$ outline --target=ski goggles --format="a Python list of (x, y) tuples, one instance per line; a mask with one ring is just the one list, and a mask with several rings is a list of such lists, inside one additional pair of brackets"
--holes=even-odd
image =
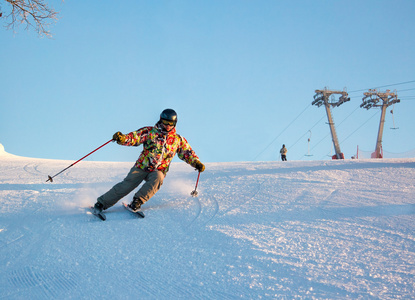
[(164, 120), (166, 119), (161, 119), (161, 122), (165, 125), (174, 126), (175, 124), (175, 122), (174, 121)]

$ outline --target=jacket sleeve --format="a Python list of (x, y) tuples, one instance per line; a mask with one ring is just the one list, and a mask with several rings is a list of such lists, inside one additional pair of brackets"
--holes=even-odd
[(180, 145), (177, 152), (179, 158), (187, 163), (192, 166), (195, 167), (195, 162), (199, 161), (199, 158), (193, 150), (187, 141), (184, 137), (179, 136), (180, 140)]
[(138, 146), (145, 142), (148, 139), (150, 131), (151, 131), (152, 127), (144, 127), (129, 133), (125, 135), (126, 138), (124, 143), (121, 145), (128, 146)]

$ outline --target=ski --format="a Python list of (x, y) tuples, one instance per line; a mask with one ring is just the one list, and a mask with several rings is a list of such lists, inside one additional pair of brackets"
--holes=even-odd
[(106, 219), (105, 213), (104, 215), (102, 212), (100, 213), (96, 213), (94, 209), (94, 207), (90, 207), (90, 209), (93, 215), (94, 215), (99, 218), (103, 221), (107, 220)]
[(145, 215), (141, 210), (135, 211), (134, 211), (129, 207), (127, 203), (124, 202), (122, 203), (125, 208), (132, 213), (141, 218), (144, 218), (145, 216)]

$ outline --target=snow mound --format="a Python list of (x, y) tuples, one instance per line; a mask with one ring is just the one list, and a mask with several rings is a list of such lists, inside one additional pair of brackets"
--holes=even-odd
[(0, 157), (16, 157), (15, 155), (7, 153), (5, 150), (4, 146), (0, 143)]
[(5, 150), (3, 145), (0, 143), (0, 156), (4, 156), (9, 154), (5, 151)]

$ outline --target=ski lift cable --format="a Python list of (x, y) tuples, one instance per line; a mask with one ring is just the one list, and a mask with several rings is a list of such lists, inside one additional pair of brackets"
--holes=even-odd
[[(372, 88), (369, 89), (374, 89), (375, 89), (387, 87), (393, 86), (406, 84), (410, 83), (414, 83), (415, 81), (415, 80), (413, 80), (411, 81), (402, 82), (398, 83), (385, 85)], [(368, 88), (365, 89), (361, 89), (347, 92), (350, 93), (359, 92), (363, 91), (367, 91), (368, 89)]]
[(411, 89), (398, 90), (398, 92), (402, 92), (406, 91), (415, 90), (415, 88), (409, 88)]
[(404, 97), (400, 97), (398, 98), (402, 101), (412, 100), (415, 99), (415, 96), (405, 96)]
[(300, 114), (283, 129), (263, 150), (254, 158), (254, 161), (256, 161), (256, 159), (276, 141), (286, 130), (287, 129), (304, 113), (308, 108), (312, 106), (311, 103), (300, 113)]
[(341, 126), (342, 122), (343, 123), (353, 114), (360, 108), (360, 105), (359, 105), (347, 116), (337, 125), (338, 127)]
[(378, 110), (370, 117), (356, 129), (344, 139), (339, 143), (342, 144), (344, 142), (356, 132), (367, 123), (374, 117), (380, 113), (380, 111)]

